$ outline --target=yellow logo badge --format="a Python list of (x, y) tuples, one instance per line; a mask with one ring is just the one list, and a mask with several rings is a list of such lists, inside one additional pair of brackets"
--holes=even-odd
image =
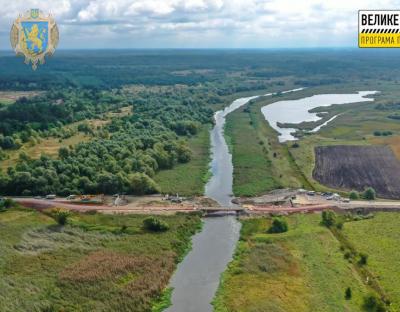
[(24, 14), (19, 16), (14, 22), (11, 30), (10, 39), (12, 48), (14, 49), (17, 55), (24, 55), (26, 64), (32, 64), (33, 70), (36, 70), (38, 63), (44, 64), (46, 55), (50, 56), (54, 53), (59, 41), (59, 33), (58, 28), (54, 19), (51, 15), (46, 16), (38, 9), (32, 9)]
[(358, 38), (359, 48), (400, 48), (400, 10), (360, 10), (359, 13)]

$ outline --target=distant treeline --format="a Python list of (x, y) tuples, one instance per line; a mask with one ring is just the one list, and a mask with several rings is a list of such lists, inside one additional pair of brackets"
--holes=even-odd
[(57, 51), (54, 57), (47, 59), (46, 64), (34, 72), (24, 64), (22, 59), (9, 54), (0, 55), (0, 90), (48, 90), (55, 87), (63, 86), (108, 89), (120, 87), (127, 84), (162, 85), (173, 85), (177, 84), (196, 85), (202, 83), (225, 80), (230, 81), (240, 78), (243, 83), (246, 79), (278, 79), (282, 77), (295, 77), (300, 85), (308, 85), (325, 84), (331, 82), (351, 81), (357, 79), (400, 80), (400, 51), (386, 51), (347, 49), (314, 49), (292, 50), (115, 50)]

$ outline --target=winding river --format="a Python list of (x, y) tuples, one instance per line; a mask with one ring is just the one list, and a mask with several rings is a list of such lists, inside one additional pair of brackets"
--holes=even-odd
[[(240, 224), (233, 215), (215, 218), (206, 218), (201, 232), (197, 233), (192, 240), (192, 249), (185, 258), (178, 266), (177, 270), (172, 278), (170, 286), (174, 289), (171, 297), (172, 305), (165, 311), (170, 312), (211, 312), (213, 308), (211, 303), (219, 284), (221, 274), (231, 260), (240, 233)], [(214, 116), (215, 125), (210, 134), (212, 160), (210, 164), (212, 175), (205, 188), (205, 196), (213, 199), (224, 207), (231, 207), (235, 205), (230, 201), (234, 198), (232, 193), (233, 171), (232, 158), (224, 137), (225, 116), (259, 96), (251, 96), (237, 99), (224, 109), (216, 112)], [(300, 88), (282, 92), (286, 93), (303, 90)], [(263, 95), (269, 97), (272, 93)]]

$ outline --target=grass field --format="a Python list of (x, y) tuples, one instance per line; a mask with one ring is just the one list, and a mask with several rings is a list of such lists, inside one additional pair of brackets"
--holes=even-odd
[(396, 213), (379, 213), (372, 219), (364, 220), (356, 222), (346, 223), (344, 227), (343, 233), (352, 243), (358, 251), (368, 255), (368, 268), (377, 279), (386, 292), (392, 304), (391, 311), (400, 311), (400, 272), (398, 266), (400, 259), (400, 250), (397, 248), (400, 237), (400, 214)]
[(233, 188), (235, 196), (255, 196), (273, 189), (281, 187), (310, 187), (308, 181), (303, 177), (303, 173), (297, 166), (290, 156), (287, 146), (279, 143), (277, 139), (276, 133), (268, 124), (261, 113), (261, 107), (276, 100), (270, 97), (266, 97), (255, 101), (235, 111), (227, 116), (226, 123), (225, 135), (233, 157), (234, 173), (234, 181)]
[(59, 149), (64, 146), (67, 147), (71, 145), (73, 146), (81, 142), (89, 141), (91, 137), (82, 133), (77, 133), (69, 138), (61, 140), (58, 138), (51, 137), (49, 138), (41, 139), (40, 142), (32, 146), (32, 145), (28, 143), (23, 145), (20, 149), (16, 150), (9, 150), (4, 153), (8, 157), (0, 162), (0, 169), (5, 170), (9, 167), (14, 166), (17, 162), (19, 158), (20, 153), (26, 153), (30, 157), (34, 159), (38, 158), (43, 154), (53, 157), (57, 157)]
[[(289, 231), (281, 234), (266, 234), (272, 220), (265, 218), (255, 218), (243, 220), (241, 236), (234, 259), (222, 278), (220, 287), (214, 302), (215, 312), (254, 311), (284, 312), (319, 311), (361, 311), (364, 298), (370, 291), (362, 281), (353, 264), (344, 259), (339, 242), (328, 229), (320, 225), (321, 215), (294, 215), (288, 217)], [(352, 300), (346, 300), (344, 295), (347, 287), (352, 289)], [(367, 240), (361, 239), (367, 244)]]
[(236, 196), (254, 196), (260, 193), (280, 187), (274, 176), (272, 165), (265, 148), (264, 141), (258, 139), (256, 131), (247, 112), (242, 109), (238, 110), (228, 115), (225, 130), (225, 137), (233, 157), (234, 172), (233, 191)]
[(173, 169), (161, 171), (157, 173), (154, 179), (161, 189), (163, 193), (175, 194), (178, 193), (185, 196), (200, 195), (204, 194), (204, 186), (207, 181), (208, 165), (210, 160), (209, 151), (210, 148), (209, 133), (210, 126), (204, 126), (199, 133), (188, 141), (192, 154), (192, 158), (189, 163), (176, 165)]
[(0, 91), (0, 104), (8, 105), (13, 103), (18, 99), (22, 97), (32, 97), (40, 94), (44, 92), (40, 91)]
[(8, 312), (29, 311), (133, 311), (150, 311), (153, 306), (159, 306), (168, 296), (161, 296), (177, 263), (183, 256), (190, 244), (191, 235), (200, 227), (200, 217), (187, 215), (163, 216), (157, 217), (168, 223), (171, 228), (165, 233), (150, 233), (142, 229), (142, 222), (145, 216), (128, 215), (76, 214), (71, 216), (70, 225), (59, 227), (51, 217), (35, 211), (15, 208), (0, 214), (0, 311)]

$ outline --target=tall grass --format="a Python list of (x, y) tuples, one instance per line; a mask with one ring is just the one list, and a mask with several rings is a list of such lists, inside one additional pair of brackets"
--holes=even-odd
[[(169, 230), (161, 233), (152, 233), (144, 231), (142, 227), (145, 216), (137, 215), (111, 215), (74, 213), (70, 218), (71, 222), (63, 227), (58, 226), (52, 218), (44, 214), (30, 210), (13, 209), (0, 214), (0, 306), (0, 311), (141, 311), (151, 311), (152, 307), (161, 304), (170, 278), (177, 264), (190, 246), (191, 235), (197, 230), (201, 223), (198, 215), (189, 215), (159, 216), (158, 218), (169, 225)], [(126, 232), (119, 231), (122, 224), (126, 226)]]

